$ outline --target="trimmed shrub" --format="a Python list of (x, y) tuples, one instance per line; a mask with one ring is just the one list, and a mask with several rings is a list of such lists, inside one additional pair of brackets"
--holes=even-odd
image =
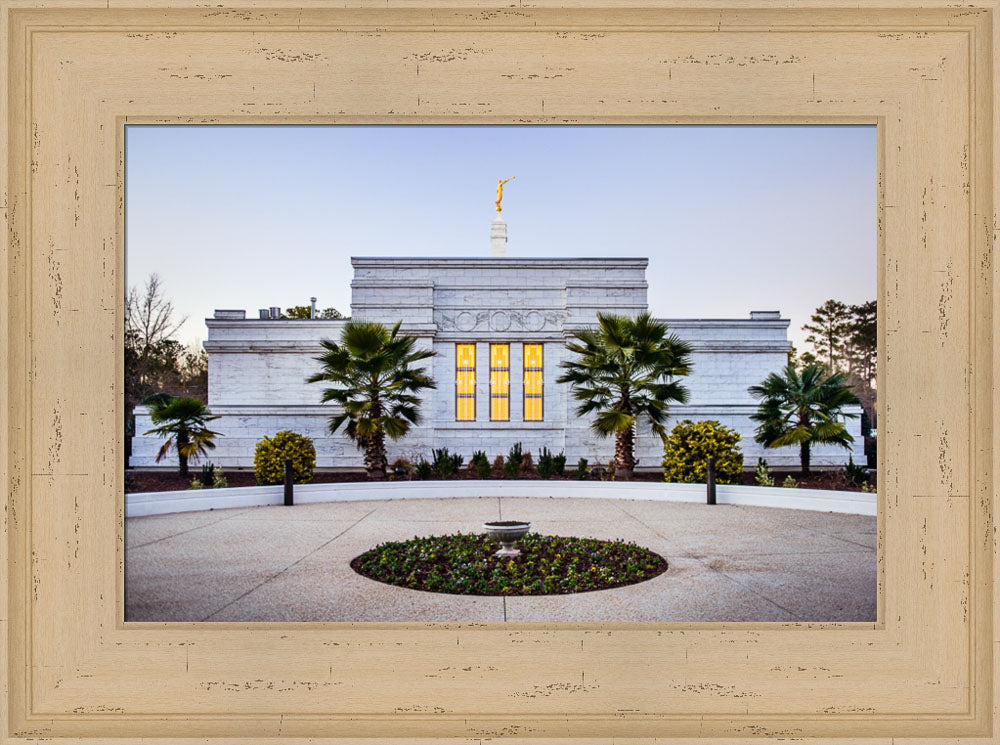
[(853, 462), (853, 456), (849, 456), (849, 463), (843, 467), (843, 475), (850, 484), (854, 486), (860, 486), (868, 481), (868, 469)]
[(499, 479), (504, 477), (506, 469), (505, 463), (503, 455), (498, 454), (494, 460), (491, 467), (491, 477)]
[(577, 465), (576, 478), (579, 480), (586, 480), (590, 473), (589, 463), (587, 458), (580, 458)]
[(257, 482), (262, 485), (284, 483), (284, 460), (291, 460), (294, 483), (307, 483), (311, 481), (315, 465), (316, 453), (312, 439), (290, 431), (282, 431), (257, 443), (255, 450), (254, 465)]
[(524, 458), (521, 442), (517, 442), (510, 450), (504, 468), (504, 477), (508, 479), (515, 479), (520, 475)]
[(484, 451), (475, 451), (470, 461), (469, 468), (479, 479), (488, 479), (490, 475), (491, 469), (490, 463)]
[(410, 480), (414, 474), (416, 470), (412, 463), (408, 460), (404, 458), (398, 458), (391, 464), (387, 477), (390, 481), (397, 480)]
[(433, 474), (433, 466), (422, 457), (421, 457), (416, 466), (416, 471), (417, 477), (421, 480), (429, 480)]
[(519, 476), (523, 478), (529, 478), (535, 475), (536, 471), (533, 457), (530, 451), (523, 454)]
[(537, 471), (540, 478), (546, 480), (551, 478), (555, 471), (553, 457), (548, 448), (543, 446), (539, 454), (538, 460)]
[(450, 454), (448, 448), (440, 448), (432, 451), (433, 455), (432, 466), (434, 472), (440, 479), (448, 479), (456, 473), (461, 468), (464, 458), (459, 454)]
[(566, 458), (565, 454), (561, 452), (557, 455), (553, 455), (544, 445), (539, 454), (537, 468), (537, 472), (540, 478), (545, 479), (549, 479), (554, 475), (562, 476), (564, 474)]
[(707, 476), (706, 458), (712, 455), (715, 459), (716, 482), (720, 484), (738, 483), (742, 471), (743, 457), (740, 445), (741, 437), (735, 430), (722, 426), (720, 422), (713, 420), (692, 421), (684, 420), (676, 424), (666, 441), (663, 463), (665, 481), (677, 483), (705, 483)]
[(557, 455), (553, 456), (553, 465), (556, 475), (563, 476), (565, 472), (566, 456), (564, 452), (561, 452)]
[(228, 481), (225, 476), (224, 472), (222, 468), (215, 468), (213, 477), (212, 488), (228, 488)]
[(755, 481), (758, 486), (767, 487), (773, 487), (775, 482), (772, 476), (771, 476), (767, 462), (762, 458), (759, 457), (755, 475)]

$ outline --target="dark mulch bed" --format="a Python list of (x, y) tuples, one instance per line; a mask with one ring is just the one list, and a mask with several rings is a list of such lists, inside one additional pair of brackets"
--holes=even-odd
[[(775, 486), (780, 487), (789, 475), (796, 481), (799, 488), (851, 491), (861, 491), (861, 486), (850, 482), (840, 469), (827, 471), (812, 471), (809, 475), (804, 475), (799, 471), (772, 470), (770, 475), (774, 481)], [(756, 485), (755, 472), (744, 472), (740, 483), (744, 485)], [(874, 471), (869, 471), (869, 487), (874, 489), (876, 482)]]
[[(189, 488), (191, 479), (200, 475), (200, 468), (194, 467), (186, 480), (175, 471), (142, 471), (126, 470), (126, 492), (147, 492), (181, 490)], [(776, 486), (781, 486), (787, 475), (791, 475), (801, 488), (860, 491), (860, 487), (850, 484), (840, 471), (816, 471), (805, 477), (797, 471), (775, 471), (771, 473)], [(365, 472), (325, 471), (316, 471), (312, 483), (338, 483), (366, 481)], [(252, 470), (225, 470), (225, 476), (230, 487), (257, 486), (255, 475)], [(659, 482), (663, 480), (662, 472), (635, 473), (632, 481)], [(755, 485), (755, 473), (744, 472), (740, 484)], [(567, 470), (567, 476), (553, 478), (553, 480), (575, 480), (575, 470)], [(477, 478), (463, 469), (454, 479)], [(874, 489), (875, 479), (873, 474), (870, 478), (870, 484)], [(529, 478), (537, 480), (539, 476), (535, 475)]]
[(351, 567), (358, 573), (371, 579), (406, 588), (451, 594), (501, 596), (566, 594), (620, 587), (648, 580), (666, 571), (668, 562), (657, 554), (633, 543), (530, 533), (516, 543), (522, 554), (512, 558), (498, 558), (493, 555), (501, 544), (484, 534), (464, 534), (419, 538), (382, 544), (352, 560)]

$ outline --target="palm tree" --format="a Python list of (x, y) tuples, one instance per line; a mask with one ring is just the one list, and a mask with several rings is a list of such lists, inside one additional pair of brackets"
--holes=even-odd
[(573, 396), (581, 403), (576, 411), (581, 416), (597, 412), (591, 428), (599, 437), (616, 436), (615, 478), (630, 478), (635, 467), (634, 446), (636, 422), (641, 415), (648, 419), (654, 432), (665, 438), (669, 402), (687, 403), (689, 391), (675, 379), (691, 373), (690, 345), (668, 332), (668, 327), (645, 312), (634, 318), (607, 313), (598, 313), (598, 327), (578, 331), (565, 347), (578, 356), (561, 364), (565, 371), (556, 382), (572, 384)]
[(208, 449), (215, 449), (214, 439), (219, 433), (209, 430), (205, 423), (220, 417), (211, 414), (204, 403), (198, 399), (187, 397), (176, 397), (160, 393), (147, 397), (142, 403), (150, 407), (150, 418), (153, 423), (162, 425), (145, 433), (168, 438), (156, 456), (157, 463), (174, 447), (178, 455), (179, 471), (182, 477), (188, 477), (188, 459), (207, 454)]
[(416, 337), (399, 334), (401, 321), (390, 330), (380, 323), (360, 321), (348, 321), (342, 329), (340, 343), (322, 339), (321, 344), (326, 351), (315, 359), (322, 364), (322, 370), (308, 378), (307, 383), (332, 382), (336, 387), (324, 389), (321, 401), (338, 403), (343, 410), (330, 418), (329, 431), (332, 435), (346, 422), (346, 433), (364, 453), (366, 469), (370, 480), (385, 479), (387, 467), (385, 435), (396, 441), (406, 435), (411, 426), (420, 422), (420, 399), (415, 394), (424, 389), (436, 389), (436, 383), (419, 368), (410, 367), (415, 363), (435, 355), (431, 350), (414, 350)]
[(756, 399), (760, 399), (758, 411), (749, 418), (759, 423), (755, 437), (755, 441), (769, 448), (798, 445), (800, 450), (801, 469), (803, 474), (810, 473), (810, 448), (813, 443), (833, 443), (848, 448), (854, 439), (846, 430), (844, 419), (858, 417), (841, 411), (845, 406), (860, 403), (857, 397), (848, 387), (846, 373), (828, 373), (823, 364), (808, 364), (800, 372), (790, 363), (779, 373), (771, 373), (761, 384), (749, 387), (748, 392)]

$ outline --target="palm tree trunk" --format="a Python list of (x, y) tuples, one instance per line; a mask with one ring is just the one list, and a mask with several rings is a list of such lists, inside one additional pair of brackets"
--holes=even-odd
[(632, 426), (617, 434), (616, 442), (615, 463), (615, 478), (624, 480), (632, 477), (635, 465), (634, 452), (634, 435)]
[(371, 435), (365, 438), (365, 463), (369, 480), (378, 481), (385, 480), (387, 468), (387, 458), (384, 439), (385, 437), (384, 432), (378, 431)]
[(804, 442), (800, 444), (800, 450), (801, 472), (804, 476), (810, 474), (810, 442)]
[(177, 433), (175, 444), (178, 452), (178, 458), (180, 475), (185, 478), (189, 476), (188, 465), (188, 456), (183, 452), (186, 448), (190, 441), (186, 433), (182, 430)]

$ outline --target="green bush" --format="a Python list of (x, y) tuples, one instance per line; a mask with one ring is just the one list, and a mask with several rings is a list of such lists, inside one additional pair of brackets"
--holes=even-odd
[(215, 465), (210, 462), (201, 465), (201, 475), (199, 480), (204, 488), (212, 488), (215, 481)]
[(789, 474), (786, 477), (783, 483), (782, 482), (782, 487), (787, 488), (797, 488), (799, 485), (797, 481)]
[(479, 479), (488, 479), (491, 471), (491, 465), (484, 451), (475, 451), (470, 461), (470, 468)]
[(517, 442), (510, 450), (503, 469), (504, 477), (508, 479), (515, 479), (520, 475), (524, 456), (521, 443)]
[(576, 478), (579, 480), (586, 480), (590, 473), (589, 463), (587, 458), (580, 458), (577, 465)]
[(212, 488), (224, 488), (228, 487), (228, 482), (222, 468), (216, 468), (213, 475)]
[(759, 457), (755, 475), (755, 481), (758, 486), (767, 487), (773, 487), (775, 483), (773, 477), (771, 476), (767, 461)]
[(448, 479), (458, 471), (461, 467), (464, 459), (460, 454), (450, 454), (448, 448), (433, 449), (432, 469), (437, 476), (442, 479)]
[(554, 459), (548, 448), (543, 446), (539, 454), (538, 460), (537, 471), (540, 478), (546, 480), (551, 478), (555, 471)]
[(530, 478), (532, 476), (536, 473), (534, 461), (533, 457), (530, 451), (523, 454), (519, 476), (523, 478), (526, 477)]
[(405, 458), (397, 458), (390, 466), (388, 477), (389, 481), (402, 480), (410, 480), (415, 473), (416, 469), (410, 461)]
[(558, 476), (563, 476), (565, 471), (566, 457), (565, 452), (561, 452), (557, 455), (553, 456), (553, 464), (555, 472)]
[(665, 455), (663, 461), (665, 481), (676, 483), (704, 483), (706, 479), (706, 458), (712, 455), (715, 459), (716, 482), (720, 484), (738, 483), (742, 472), (743, 457), (740, 445), (741, 437), (735, 430), (722, 426), (720, 422), (712, 420), (693, 421), (684, 419), (674, 427), (665, 444)]
[(281, 484), (284, 480), (284, 461), (291, 460), (294, 483), (307, 483), (311, 481), (316, 458), (316, 452), (311, 438), (289, 431), (280, 431), (270, 438), (266, 437), (256, 444), (254, 462), (255, 473), (258, 484)]
[(421, 480), (429, 480), (433, 474), (433, 466), (422, 457), (421, 457), (416, 466), (416, 471), (417, 477)]
[(852, 486), (859, 486), (868, 482), (868, 469), (853, 462), (853, 456), (849, 456), (849, 463), (843, 469), (843, 475)]

